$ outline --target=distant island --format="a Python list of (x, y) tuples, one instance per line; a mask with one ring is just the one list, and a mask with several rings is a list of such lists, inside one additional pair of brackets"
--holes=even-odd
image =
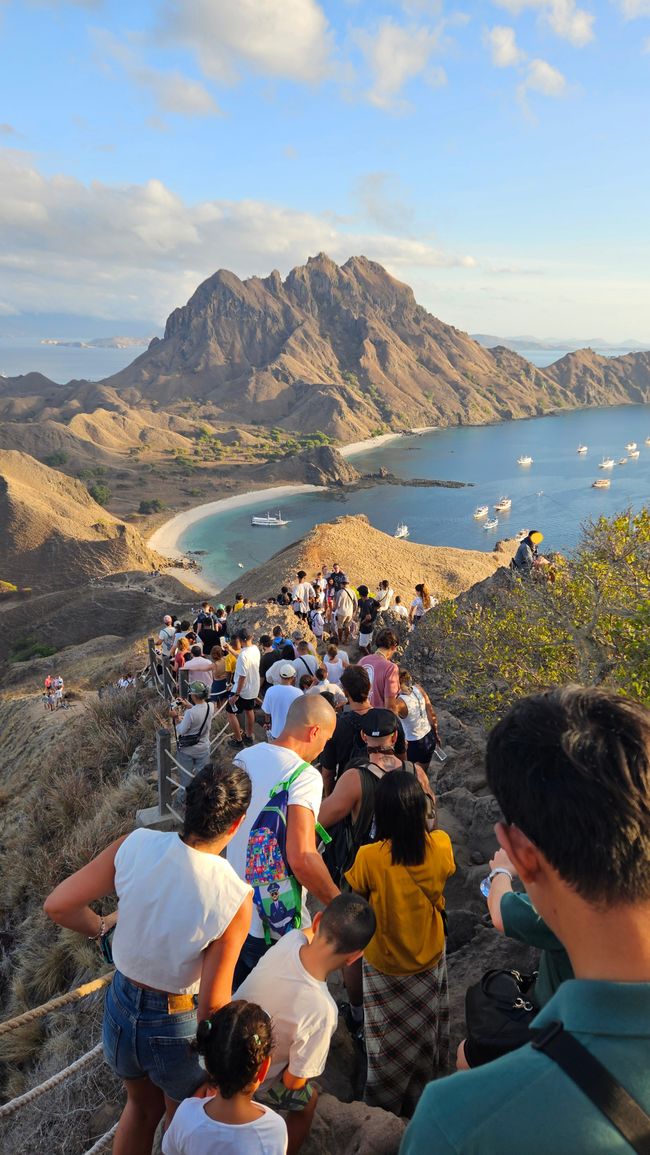
[(109, 336), (107, 337), (99, 337), (86, 340), (77, 340), (54, 338), (41, 338), (40, 345), (58, 346), (88, 349), (94, 348), (103, 349), (124, 349), (134, 347), (148, 347), (153, 337), (127, 336)]
[(516, 352), (537, 352), (565, 350), (575, 352), (584, 349), (589, 349), (609, 354), (622, 354), (650, 350), (650, 341), (643, 342), (632, 338), (621, 342), (611, 341), (601, 338), (539, 338), (534, 336), (522, 335), (514, 337), (502, 337), (491, 334), (475, 333), (471, 337), (485, 348), (502, 346)]

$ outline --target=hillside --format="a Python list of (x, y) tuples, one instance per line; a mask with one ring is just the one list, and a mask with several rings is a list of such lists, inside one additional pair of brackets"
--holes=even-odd
[(591, 349), (583, 349), (568, 354), (543, 371), (563, 389), (570, 392), (577, 405), (598, 406), (629, 403), (647, 403), (650, 399), (650, 352), (631, 353), (613, 358), (601, 355)]
[(316, 572), (337, 562), (354, 582), (365, 582), (371, 587), (385, 578), (408, 606), (412, 597), (415, 584), (424, 580), (436, 597), (453, 597), (494, 573), (499, 567), (508, 564), (515, 548), (491, 553), (447, 547), (430, 546), (397, 539), (372, 527), (365, 515), (342, 516), (317, 526), (302, 539), (277, 553), (264, 564), (249, 571), (219, 593), (219, 600), (226, 603), (234, 599), (234, 594), (241, 590), (250, 600), (261, 601), (278, 593), (282, 585), (292, 582), (298, 569), (303, 568), (311, 578)]
[(85, 486), (17, 451), (0, 451), (0, 554), (3, 580), (43, 589), (67, 587), (97, 576), (127, 570), (149, 569), (161, 560), (146, 545), (139, 533), (107, 512), (91, 498)]

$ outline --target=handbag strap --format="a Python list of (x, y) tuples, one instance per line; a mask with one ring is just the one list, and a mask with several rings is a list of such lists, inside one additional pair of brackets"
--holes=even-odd
[(598, 1059), (571, 1033), (565, 1030), (562, 1023), (555, 1021), (536, 1034), (532, 1042), (532, 1047), (543, 1052), (560, 1067), (622, 1135), (632, 1149), (640, 1155), (650, 1155), (650, 1117), (640, 1105), (621, 1085)]
[(206, 714), (197, 735), (197, 741), (201, 736), (205, 727), (206, 723), (207, 723), (210, 712), (210, 704), (208, 703), (206, 707)]

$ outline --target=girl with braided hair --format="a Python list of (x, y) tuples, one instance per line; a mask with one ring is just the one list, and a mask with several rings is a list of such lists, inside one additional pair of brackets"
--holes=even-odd
[(251, 1098), (268, 1074), (274, 1042), (271, 1020), (258, 1004), (236, 999), (199, 1024), (194, 1048), (203, 1059), (211, 1086), (206, 1097), (187, 1098), (179, 1107), (162, 1143), (163, 1155), (240, 1155), (285, 1155), (287, 1148), (287, 1126), (279, 1114)]

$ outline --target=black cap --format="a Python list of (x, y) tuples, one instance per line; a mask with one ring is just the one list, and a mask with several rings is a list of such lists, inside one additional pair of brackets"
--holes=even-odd
[(252, 640), (253, 636), (249, 628), (244, 627), (237, 631), (236, 636), (240, 641), (244, 642)]
[(398, 729), (398, 721), (396, 715), (390, 710), (383, 708), (373, 708), (366, 714), (362, 716), (361, 730), (367, 737), (383, 737), (391, 735)]

